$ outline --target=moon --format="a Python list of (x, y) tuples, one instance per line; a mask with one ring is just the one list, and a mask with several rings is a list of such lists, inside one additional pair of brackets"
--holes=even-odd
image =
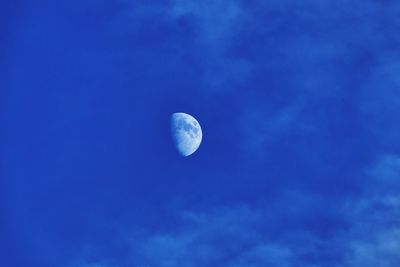
[(192, 116), (185, 113), (179, 112), (172, 114), (170, 124), (171, 122), (171, 133), (176, 147), (179, 153), (183, 156), (188, 156), (194, 153), (199, 147), (201, 143), (202, 139), (202, 130), (200, 125), (198, 121)]

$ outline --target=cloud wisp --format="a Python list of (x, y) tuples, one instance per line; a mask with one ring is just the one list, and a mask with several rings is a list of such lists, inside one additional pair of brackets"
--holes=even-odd
[[(389, 155), (379, 159), (375, 165), (365, 175), (366, 182), (362, 195), (337, 203), (336, 209), (340, 211), (340, 219), (346, 222), (343, 226), (334, 227), (326, 234), (320, 233), (319, 229), (308, 226), (316, 211), (312, 204), (324, 202), (322, 197), (312, 197), (308, 194), (289, 192), (271, 203), (255, 207), (247, 205), (223, 206), (201, 211), (183, 211), (178, 215), (175, 226), (168, 230), (144, 231), (140, 234), (128, 235), (136, 238), (129, 238), (129, 249), (131, 256), (129, 263), (119, 263), (115, 266), (100, 262), (96, 265), (71, 265), (79, 267), (98, 266), (171, 267), (185, 266), (192, 267), (209, 266), (232, 267), (258, 267), (269, 266), (273, 267), (316, 266), (348, 267), (371, 266), (396, 267), (400, 262), (400, 256), (398, 252), (400, 248), (400, 199), (396, 191), (400, 186), (400, 158), (395, 155)], [(321, 216), (329, 215), (331, 209), (327, 206), (327, 210)], [(319, 228), (330, 220), (321, 220)]]

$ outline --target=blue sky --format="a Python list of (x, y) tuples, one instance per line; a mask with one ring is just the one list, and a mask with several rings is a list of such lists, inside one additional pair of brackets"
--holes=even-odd
[[(0, 265), (30, 267), (292, 267), (400, 267), (400, 98), (400, 3), (396, 1), (298, 1), (292, 0), (248, 1), (232, 0), (106, 1), (83, 0), (79, 1), (14, 1), (1, 4), (0, 25), (2, 30), (0, 60), (0, 218), (1, 250)], [(169, 131), (169, 119), (173, 112), (186, 112), (196, 117), (203, 127), (203, 141), (198, 151), (185, 159), (175, 150)]]

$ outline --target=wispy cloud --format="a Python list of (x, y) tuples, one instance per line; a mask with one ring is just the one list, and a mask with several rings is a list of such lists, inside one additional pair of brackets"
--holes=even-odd
[[(397, 15), (400, 5), (397, 1), (387, 5), (374, 1), (355, 2), (339, 1), (321, 4), (314, 1), (257, 1), (246, 7), (247, 14), (252, 14), (244, 21), (247, 31), (246, 36), (252, 36), (254, 42), (241, 41), (255, 52), (247, 52), (245, 59), (252, 63), (252, 71), (249, 81), (250, 86), (242, 91), (243, 98), (248, 97), (252, 104), (244, 107), (241, 114), (244, 122), (250, 117), (259, 117), (251, 123), (245, 123), (243, 138), (245, 148), (253, 147), (254, 151), (261, 150), (268, 151), (268, 140), (278, 139), (294, 130), (304, 135), (316, 133), (312, 138), (324, 135), (329, 127), (336, 127), (330, 117), (318, 117), (319, 114), (328, 114), (336, 112), (338, 117), (343, 115), (336, 110), (341, 105), (346, 107), (346, 113), (360, 113), (360, 120), (376, 138), (371, 146), (384, 146), (393, 152), (398, 151), (400, 144), (397, 137), (400, 131), (393, 115), (400, 112), (399, 95), (399, 66), (400, 60), (396, 48), (400, 40), (396, 33), (400, 23)], [(285, 123), (277, 123), (274, 128), (270, 127), (282, 118)], [(272, 112), (268, 112), (271, 106), (278, 103)]]
[(226, 1), (202, 1), (174, 0), (170, 13), (174, 18), (178, 19), (183, 17), (187, 17), (192, 20), (196, 27), (199, 39), (198, 41), (204, 43), (206, 46), (213, 47), (213, 49), (220, 50), (229, 46), (237, 31), (238, 27), (240, 24), (240, 19), (243, 14), (243, 12), (237, 1), (232, 0)]
[(176, 21), (185, 20), (194, 25), (195, 32), (194, 41), (197, 47), (196, 51), (200, 54), (204, 73), (203, 79), (209, 89), (221, 91), (231, 91), (239, 84), (250, 74), (252, 67), (251, 63), (245, 59), (237, 56), (232, 55), (231, 50), (234, 46), (242, 30), (243, 21), (249, 16), (242, 8), (238, 1), (231, 0), (225, 1), (202, 1), (174, 0), (169, 13), (172, 19)]
[(143, 259), (144, 265), (165, 267), (170, 266), (225, 266), (229, 267), (254, 266), (290, 266), (289, 262), (292, 256), (291, 250), (278, 244), (271, 243), (260, 234), (262, 233), (258, 230), (264, 219), (261, 212), (245, 206), (239, 206), (235, 207), (225, 207), (202, 213), (185, 213), (182, 218), (184, 222), (183, 228), (179, 229), (174, 233), (157, 234), (149, 237), (144, 240), (144, 250)]
[[(172, 267), (185, 266), (191, 267), (210, 266), (233, 267), (265, 267), (315, 266), (350, 267), (369, 266), (396, 267), (400, 262), (400, 207), (400, 198), (396, 192), (400, 185), (400, 158), (394, 154), (380, 158), (366, 173), (364, 190), (360, 196), (339, 202), (332, 206), (324, 204), (325, 210), (317, 208), (326, 200), (320, 196), (315, 196), (302, 192), (288, 192), (268, 203), (257, 207), (249, 205), (222, 206), (199, 211), (182, 211), (176, 219), (176, 224), (168, 230), (148, 230), (138, 233), (124, 235), (136, 238), (128, 238), (131, 261), (120, 266)], [(320, 225), (315, 228), (309, 226), (316, 217), (329, 217), (332, 209), (337, 211), (336, 216), (346, 224), (332, 228), (328, 235), (320, 233), (318, 229), (330, 219), (320, 220)], [(78, 265), (72, 267), (101, 267), (110, 265)]]
[(341, 240), (347, 250), (345, 253), (346, 266), (352, 267), (361, 266), (371, 267), (376, 266), (392, 267), (400, 265), (400, 197), (398, 193), (400, 189), (400, 157), (393, 155), (388, 155), (382, 157), (370, 171), (370, 181), (366, 185), (364, 195), (347, 207), (348, 214), (351, 225), (349, 232), (341, 237)]
[[(246, 5), (243, 1), (200, 1), (174, 0), (169, 7), (161, 6), (154, 11), (151, 7), (138, 8), (132, 21), (143, 15), (147, 21), (160, 14), (163, 22), (176, 27), (192, 27), (193, 32), (184, 37), (190, 39), (190, 47), (178, 46), (188, 53), (195, 52), (201, 55), (201, 75), (211, 96), (217, 88), (220, 92), (234, 91), (241, 100), (237, 115), (242, 127), (238, 130), (243, 140), (243, 148), (250, 156), (251, 160), (264, 159), (270, 147), (288, 144), (288, 152), (299, 152), (305, 158), (330, 156), (340, 150), (345, 156), (358, 147), (359, 137), (365, 137), (364, 131), (374, 133), (368, 146), (377, 147), (383, 155), (366, 171), (358, 166), (354, 167), (354, 180), (343, 175), (341, 168), (334, 165), (342, 159), (347, 165), (356, 165), (357, 157), (342, 158), (338, 156), (328, 163), (321, 159), (312, 160), (311, 174), (318, 183), (308, 184), (304, 179), (301, 185), (309, 190), (279, 188), (271, 198), (241, 205), (227, 205), (199, 210), (182, 209), (176, 219), (176, 224), (170, 228), (146, 229), (139, 233), (134, 229), (120, 229), (127, 236), (134, 236), (123, 241), (131, 256), (128, 264), (118, 263), (114, 266), (155, 267), (195, 267), (200, 266), (239, 267), (310, 266), (345, 267), (400, 267), (400, 180), (399, 135), (399, 128), (396, 115), (400, 113), (399, 77), (400, 59), (397, 53), (399, 39), (396, 28), (400, 23), (397, 14), (400, 9), (400, 4), (394, 3), (385, 5), (376, 1), (352, 2), (342, 0), (321, 4), (314, 1), (256, 1)], [(347, 179), (345, 186), (353, 187), (340, 195), (320, 194), (316, 188), (329, 179), (334, 180)], [(325, 164), (335, 171), (334, 175), (328, 172), (316, 175), (314, 171)], [(346, 122), (362, 125), (347, 132)], [(78, 267), (101, 267), (110, 265), (71, 265)], [(140, 31), (144, 24), (136, 24), (134, 29)], [(291, 187), (298, 177), (289, 177)], [(247, 88), (240, 88), (241, 83), (247, 79)], [(305, 147), (291, 149), (297, 142)], [(369, 161), (377, 155), (369, 155)], [(175, 39), (168, 43), (175, 45)], [(304, 159), (297, 157), (298, 163)], [(363, 167), (369, 162), (361, 162)]]

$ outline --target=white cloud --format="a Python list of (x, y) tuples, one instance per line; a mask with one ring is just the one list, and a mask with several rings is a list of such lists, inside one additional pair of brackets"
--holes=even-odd
[(237, 30), (237, 24), (242, 14), (242, 11), (236, 1), (203, 1), (197, 0), (193, 1), (187, 0), (175, 0), (171, 11), (171, 15), (176, 18), (179, 18), (183, 16), (192, 16), (197, 27), (199, 35), (201, 39), (200, 41), (209, 46), (219, 49), (226, 46)]
[(197, 52), (202, 56), (201, 59), (203, 66), (203, 79), (210, 89), (215, 89), (219, 91), (230, 91), (243, 81), (251, 72), (252, 68), (252, 64), (243, 58), (228, 55), (229, 51), (235, 43), (242, 30), (242, 22), (247, 16), (237, 1), (230, 0), (226, 1), (215, 1), (209, 0), (205, 1), (197, 0), (193, 1), (187, 0), (174, 0), (169, 13), (174, 20), (186, 18), (193, 23), (195, 30), (195, 36), (194, 41), (198, 48)]
[[(368, 173), (370, 177), (366, 179), (365, 189), (363, 194), (344, 205), (340, 202), (334, 208), (343, 211), (341, 215), (349, 224), (349, 228), (338, 228), (331, 237), (321, 238), (316, 231), (304, 229), (301, 225), (302, 220), (309, 218), (323, 202), (322, 198), (299, 192), (287, 192), (262, 208), (254, 208), (245, 205), (221, 207), (203, 211), (182, 211), (173, 229), (155, 232), (147, 230), (131, 239), (132, 267), (196, 267), (209, 266), (232, 267), (292, 267), (296, 266), (375, 267), (397, 267), (400, 263), (400, 196), (388, 191), (386, 186), (398, 180), (400, 158), (392, 154), (381, 158)], [(285, 220), (293, 220), (297, 225), (280, 232), (280, 237), (271, 237), (271, 229), (286, 227)], [(70, 267), (111, 267), (104, 265), (89, 264), (83, 265), (70, 265)], [(334, 257), (334, 262), (321, 264), (326, 255), (328, 259)]]
[(291, 267), (295, 256), (291, 248), (268, 239), (260, 230), (266, 219), (264, 209), (254, 209), (244, 206), (223, 207), (203, 212), (183, 212), (177, 228), (169, 232), (154, 233), (144, 237), (140, 242), (141, 249), (139, 252), (141, 260), (140, 265), (151, 267), (176, 267), (180, 266), (193, 267), (208, 266), (235, 267), (260, 267), (264, 266), (277, 267)]
[(368, 172), (370, 176), (370, 181), (366, 181), (365, 195), (347, 207), (347, 212), (352, 223), (351, 229), (340, 238), (346, 249), (346, 266), (351, 267), (372, 267), (376, 266), (385, 267), (393, 267), (400, 266), (400, 196), (399, 192), (400, 186), (400, 157), (393, 155), (387, 155), (380, 158), (372, 169)]
[(379, 229), (377, 232), (373, 231), (366, 231), (362, 233), (364, 235), (358, 239), (349, 242), (350, 253), (347, 259), (347, 266), (352, 267), (356, 267), (360, 266), (367, 267), (395, 267), (400, 265), (400, 227), (396, 228)]

